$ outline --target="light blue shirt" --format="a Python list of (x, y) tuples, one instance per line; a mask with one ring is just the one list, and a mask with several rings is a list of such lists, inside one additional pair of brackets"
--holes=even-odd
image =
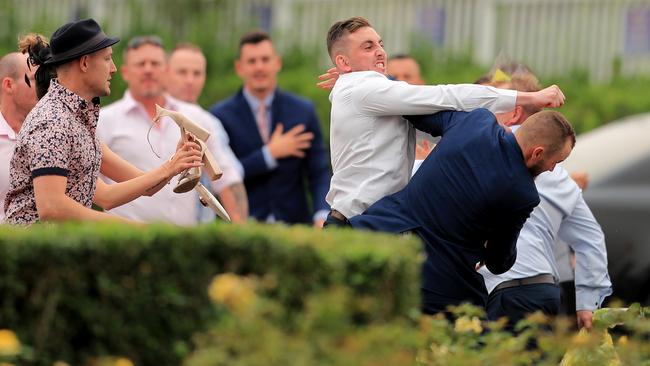
[(580, 189), (565, 170), (558, 164), (554, 171), (541, 174), (535, 181), (541, 202), (533, 211), (521, 230), (517, 243), (517, 259), (513, 267), (506, 273), (499, 275), (492, 274), (484, 267), (479, 271), (483, 275), (488, 292), (492, 292), (499, 283), (510, 280), (535, 276), (541, 274), (550, 274), (559, 279), (558, 271), (554, 253), (555, 242), (559, 239), (564, 240), (575, 251), (576, 257), (575, 282), (576, 288), (576, 310), (594, 310), (600, 307), (604, 298), (612, 293), (611, 283), (607, 269), (607, 255), (603, 232), (584, 200)]

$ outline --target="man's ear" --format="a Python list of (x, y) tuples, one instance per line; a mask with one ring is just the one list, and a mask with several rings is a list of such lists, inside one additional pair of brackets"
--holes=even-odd
[(513, 119), (514, 123), (512, 124), (519, 124), (523, 123), (526, 117), (525, 114), (524, 109), (523, 107), (519, 105), (515, 107), (513, 115)]
[(335, 57), (335, 64), (338, 69), (344, 72), (348, 72), (352, 71), (352, 69), (350, 65), (349, 60), (345, 55), (341, 54), (337, 54)]
[(517, 106), (512, 110), (512, 114), (508, 120), (504, 122), (504, 126), (511, 127), (509, 126), (517, 125), (523, 123), (524, 119), (524, 111), (522, 106)]
[(87, 72), (89, 68), (89, 60), (90, 56), (88, 55), (84, 55), (79, 58), (78, 63), (80, 68), (83, 72)]
[(241, 78), (243, 78), (241, 70), (241, 61), (239, 58), (235, 60), (234, 64), (234, 68), (237, 75)]
[(281, 56), (277, 55), (276, 56), (277, 68), (278, 72), (282, 70), (282, 65), (283, 65)]
[(1, 93), (3, 94), (7, 93), (8, 94), (12, 92), (14, 82), (12, 81), (14, 80), (9, 77), (4, 77), (0, 82)]
[(543, 156), (545, 149), (543, 146), (537, 146), (532, 149), (531, 157), (535, 162), (540, 161), (543, 157)]

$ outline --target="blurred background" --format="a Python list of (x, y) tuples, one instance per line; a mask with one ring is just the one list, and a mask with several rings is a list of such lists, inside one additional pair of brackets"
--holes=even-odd
[[(310, 99), (316, 104), (327, 144), (329, 137), (329, 105), (327, 92), (315, 88), (316, 77), (332, 65), (326, 53), (325, 39), (328, 28), (335, 21), (357, 15), (367, 17), (383, 38), (388, 54), (409, 53), (419, 60), (426, 83), (470, 83), (491, 69), (499, 58), (521, 61), (529, 65), (545, 85), (559, 84), (567, 97), (567, 105), (561, 109), (581, 134), (627, 116), (628, 128), (615, 139), (606, 134), (584, 149), (581, 136), (569, 166), (573, 169), (591, 174), (590, 186), (585, 195), (606, 233), (615, 293), (629, 301), (639, 300), (647, 302), (650, 291), (650, 225), (645, 224), (650, 218), (650, 152), (645, 137), (649, 135), (648, 117), (643, 115), (650, 107), (650, 0), (274, 0), (0, 0), (0, 54), (15, 50), (19, 35), (35, 31), (49, 36), (60, 25), (76, 18), (93, 17), (99, 22), (107, 34), (119, 36), (124, 40), (115, 47), (115, 63), (120, 67), (122, 48), (132, 36), (157, 33), (169, 50), (178, 42), (194, 42), (202, 48), (208, 60), (208, 80), (199, 104), (207, 107), (233, 93), (241, 86), (233, 70), (238, 40), (247, 31), (257, 28), (269, 31), (284, 63), (279, 82), (281, 87)], [(104, 100), (104, 105), (121, 97), (126, 86), (119, 76), (112, 82), (112, 95)], [(637, 138), (633, 155), (626, 156), (630, 136)]]

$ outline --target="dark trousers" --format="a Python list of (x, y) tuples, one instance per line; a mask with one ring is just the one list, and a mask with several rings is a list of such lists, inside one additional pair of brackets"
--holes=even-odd
[(562, 299), (561, 308), (561, 314), (572, 317), (575, 317), (576, 313), (575, 281), (571, 280), (571, 281), (560, 282), (561, 294), (561, 301)]
[(504, 316), (509, 319), (508, 325), (508, 329), (512, 330), (517, 322), (525, 317), (529, 314), (539, 310), (548, 315), (558, 315), (560, 308), (560, 290), (559, 286), (552, 284), (530, 284), (502, 289), (494, 291), (489, 295), (487, 305), (487, 315), (489, 320), (496, 320)]

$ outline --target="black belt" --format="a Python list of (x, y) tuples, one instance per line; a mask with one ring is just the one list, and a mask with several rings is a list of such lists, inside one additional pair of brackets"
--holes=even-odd
[(557, 284), (557, 282), (553, 276), (549, 274), (542, 274), (534, 276), (520, 279), (516, 279), (502, 282), (495, 287), (493, 291), (514, 287), (535, 284)]
[(336, 219), (347, 223), (348, 221), (346, 217), (343, 214), (336, 210), (331, 210), (330, 215)]

